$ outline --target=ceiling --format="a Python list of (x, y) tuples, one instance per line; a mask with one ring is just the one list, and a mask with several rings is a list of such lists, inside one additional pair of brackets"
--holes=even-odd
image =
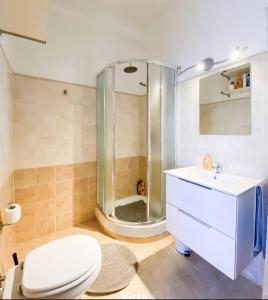
[(225, 58), (237, 46), (249, 46), (246, 55), (250, 55), (266, 50), (266, 28), (264, 8), (268, 4), (266, 0), (131, 0), (49, 0), (48, 27), (48, 41), (45, 45), (14, 37), (3, 35), (0, 40), (13, 69), (17, 73), (80, 84), (95, 86), (96, 74), (106, 65), (114, 61), (135, 58), (146, 58), (159, 60), (172, 66), (182, 65), (186, 67), (205, 57), (210, 56), (216, 59)]

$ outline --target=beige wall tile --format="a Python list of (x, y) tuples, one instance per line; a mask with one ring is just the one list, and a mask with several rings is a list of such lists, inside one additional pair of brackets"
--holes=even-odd
[(55, 181), (55, 167), (53, 166), (51, 167), (47, 167), (37, 168), (36, 171), (36, 182), (37, 184), (50, 183)]
[(129, 157), (128, 165), (128, 169), (132, 170), (133, 169), (138, 169), (139, 167), (139, 157), (131, 157), (130, 159)]
[(81, 225), (82, 223), (82, 218), (80, 214), (76, 212), (73, 212), (73, 225), (76, 226)]
[(10, 66), (7, 60), (1, 45), (0, 46), (0, 108), (1, 106), (0, 113), (1, 126), (0, 135), (0, 163), (1, 167), (0, 172), (0, 187), (2, 187), (6, 182), (13, 170), (13, 119), (14, 115), (13, 102), (14, 98), (13, 91), (14, 75)]
[(60, 196), (56, 198), (56, 212), (57, 214), (61, 214), (73, 211), (73, 198), (72, 194), (66, 194), (61, 196)]
[(129, 159), (127, 158), (120, 158), (116, 159), (116, 172), (124, 171), (128, 170), (128, 163)]
[(74, 190), (74, 180), (64, 180), (62, 181), (56, 182), (56, 195), (57, 197), (61, 196), (65, 194), (72, 194)]
[(55, 198), (56, 190), (56, 186), (54, 182), (52, 183), (50, 183), (38, 185), (36, 187), (36, 196), (37, 202), (47, 201)]
[[(0, 265), (3, 261), (3, 245), (5, 245), (5, 259), (10, 263), (10, 254), (7, 258), (6, 253), (12, 253), (14, 247), (19, 244), (19, 253), (25, 253), (31, 250), (30, 243), (34, 245), (38, 236), (48, 235), (56, 230), (56, 215), (59, 216), (57, 223), (58, 229), (64, 229), (73, 223), (80, 224), (82, 220), (86, 221), (95, 203), (95, 181), (91, 181), (90, 177), (96, 177), (96, 88), (78, 87), (68, 84), (17, 75), (14, 76), (4, 56), (0, 45), (0, 118), (2, 122), (3, 135), (0, 131), (0, 158), (1, 166), (0, 170), (0, 207), (4, 207), (6, 203), (14, 200), (22, 205), (22, 217), (18, 224), (5, 228), (0, 235)], [(81, 213), (74, 215), (73, 193), (82, 193), (88, 193), (87, 200), (81, 200)], [(10, 150), (14, 144), (14, 186), (10, 185), (11, 180), (6, 184), (8, 177), (13, 171), (13, 151)], [(69, 92), (67, 97), (63, 96), (62, 90), (67, 88)], [(5, 184), (4, 190), (1, 188)]]
[(90, 202), (95, 204), (96, 206), (97, 194), (97, 182), (96, 177), (90, 177)]
[(139, 156), (133, 156), (135, 157), (120, 158), (116, 160), (115, 193), (115, 197), (117, 200), (137, 194), (137, 181), (141, 179), (145, 181), (146, 185), (147, 177), (147, 158)]
[(16, 170), (14, 176), (14, 184), (16, 189), (25, 188), (35, 186), (36, 182), (35, 175), (35, 169), (24, 169), (20, 170)]
[(116, 118), (115, 122), (117, 137), (115, 146), (116, 150), (116, 158), (132, 157), (136, 156), (145, 155), (147, 149), (146, 144), (147, 146), (147, 97), (141, 96), (132, 95), (120, 93), (116, 93), (116, 97), (117, 102), (116, 109)]
[(56, 215), (56, 209), (55, 200), (49, 200), (51, 201), (46, 201), (37, 203), (36, 210), (37, 210), (36, 214), (37, 220), (38, 220), (51, 217)]
[(90, 178), (81, 178), (79, 179), (75, 179), (74, 182), (74, 192), (75, 194), (85, 192), (89, 192), (90, 190)]
[(36, 187), (34, 186), (32, 187), (20, 189), (15, 190), (15, 202), (21, 205), (31, 204), (35, 203), (37, 198)]
[[(11, 225), (13, 226), (8, 226), (4, 227), (0, 233), (0, 264), (4, 267), (4, 271), (7, 271), (7, 268), (11, 265), (9, 264), (10, 260), (10, 256), (13, 251), (16, 244), (16, 229), (15, 225)], [(14, 186), (13, 183), (13, 175), (12, 175), (7, 178), (7, 179), (4, 184), (0, 188), (0, 212), (1, 210), (0, 218), (1, 222), (5, 223), (5, 219), (3, 213), (4, 209), (6, 206), (8, 202), (12, 201), (13, 197)]]
[(75, 164), (74, 169), (74, 174), (75, 178), (84, 178), (97, 175), (96, 174), (96, 162), (87, 162), (83, 163)]
[(36, 222), (37, 214), (37, 206), (35, 202), (34, 204), (30, 204), (24, 205), (21, 207), (21, 215), (22, 213), (21, 220), (24, 222), (34, 223)]
[[(81, 178), (65, 179), (74, 176), (75, 165), (45, 167), (34, 169), (18, 170), (13, 173), (17, 175), (16, 185), (20, 187), (14, 190), (13, 177), (11, 177), (0, 191), (0, 204), (4, 205), (3, 199), (7, 200), (13, 198), (13, 190), (15, 202), (22, 204), (22, 217), (18, 224), (9, 227), (3, 230), (4, 234), (0, 234), (0, 262), (7, 266), (11, 265), (10, 255), (15, 251), (25, 253), (31, 249), (23, 246), (26, 242), (36, 244), (37, 239), (49, 236), (57, 231), (87, 222), (95, 217), (96, 197), (96, 163), (92, 162), (80, 164), (77, 170), (77, 176), (86, 176), (90, 175), (90, 177)], [(20, 245), (20, 250), (16, 250), (17, 245)], [(40, 182), (49, 182), (37, 184), (37, 181)], [(1, 255), (5, 257), (1, 259)]]
[(73, 225), (73, 214), (71, 213), (65, 213), (67, 214), (63, 214), (56, 217), (56, 229), (57, 231), (69, 228), (70, 227)]
[[(15, 152), (21, 157), (16, 162), (16, 168), (27, 167), (35, 168), (41, 166), (78, 163), (86, 161), (96, 161), (96, 126), (97, 122), (96, 117), (96, 89), (83, 86), (76, 86), (71, 84), (17, 75), (14, 77), (15, 85), (14, 117), (15, 123), (14, 131), (15, 143), (15, 149), (20, 148), (22, 149)], [(68, 89), (68, 95), (63, 95), (63, 89)], [(28, 155), (27, 149), (30, 149), (31, 155)]]
[[(35, 249), (35, 239), (31, 240), (28, 240), (20, 242), (17, 243), (16, 247), (16, 251), (18, 255), (18, 257), (20, 261), (24, 259), (29, 252)], [(10, 267), (14, 265), (13, 261), (12, 261), (9, 266)], [(11, 258), (11, 255), (10, 256)]]
[(68, 164), (70, 165), (62, 165), (56, 166), (56, 181), (59, 181), (69, 179), (73, 179), (74, 177), (74, 168), (73, 164)]
[(80, 216), (80, 221), (81, 223), (85, 223), (89, 221), (90, 219), (91, 221), (93, 217), (91, 213), (87, 211), (83, 212)]
[(25, 221), (21, 220), (16, 226), (16, 242), (18, 243), (31, 240), (35, 238), (36, 238), (36, 227), (34, 222), (30, 222), (27, 220)]
[(36, 226), (36, 233), (37, 237), (39, 237), (50, 234), (54, 233), (56, 229), (56, 217), (51, 217), (53, 218), (48, 218), (37, 221)]
[(84, 211), (88, 212), (90, 209), (90, 193), (86, 192), (85, 192), (83, 193), (82, 193), (74, 195), (74, 210), (80, 214), (83, 214)]
[(12, 226), (7, 226), (4, 228), (3, 237), (3, 243), (4, 247), (11, 248), (15, 246), (16, 244), (16, 225), (10, 225)]

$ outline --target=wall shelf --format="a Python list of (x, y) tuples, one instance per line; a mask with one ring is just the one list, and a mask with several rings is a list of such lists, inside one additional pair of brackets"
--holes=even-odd
[(245, 87), (247, 88), (242, 88), (230, 90), (229, 92), (226, 92), (226, 94), (230, 94), (230, 97), (226, 96), (222, 96), (225, 98), (219, 99), (221, 100), (214, 98), (216, 99), (208, 99), (208, 101), (203, 103), (200, 103), (200, 105), (214, 104), (217, 103), (231, 101), (240, 100), (244, 99), (245, 100), (249, 99), (251, 96), (251, 88), (249, 87)]
[(213, 101), (208, 101), (210, 102), (200, 104), (200, 106), (208, 105), (217, 104), (225, 102), (227, 102), (241, 100), (246, 100), (250, 99), (250, 96), (237, 95), (235, 96), (231, 96), (230, 98), (226, 97), (226, 99), (218, 101), (217, 100)]
[(234, 89), (229, 91), (230, 96), (229, 100), (236, 100), (244, 98), (250, 98), (251, 92), (251, 91), (250, 87), (246, 87), (244, 88)]

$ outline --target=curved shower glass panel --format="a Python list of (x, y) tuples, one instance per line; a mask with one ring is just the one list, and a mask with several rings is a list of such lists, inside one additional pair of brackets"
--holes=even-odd
[(112, 215), (114, 207), (113, 177), (114, 171), (114, 150), (113, 143), (114, 139), (113, 130), (113, 126), (114, 122), (113, 117), (113, 109), (114, 105), (113, 96), (113, 85), (114, 79), (113, 72), (113, 68), (107, 68), (97, 79), (97, 88), (98, 110), (98, 122), (97, 145), (98, 146), (97, 153), (98, 157), (97, 159), (98, 163), (97, 172), (97, 200), (99, 208), (107, 215)]
[(141, 60), (133, 60), (111, 64), (100, 73), (97, 78), (97, 93), (98, 117), (97, 158), (98, 162), (97, 171), (97, 201), (99, 211), (111, 221), (125, 223), (129, 225), (146, 224), (164, 220), (166, 216), (165, 179), (163, 170), (175, 167), (175, 70), (157, 63)]

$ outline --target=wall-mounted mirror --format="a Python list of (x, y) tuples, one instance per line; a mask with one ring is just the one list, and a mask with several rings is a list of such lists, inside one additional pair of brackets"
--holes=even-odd
[(204, 78), (200, 79), (200, 88), (199, 92), (200, 100), (200, 135), (251, 135), (251, 79), (250, 64), (245, 64), (233, 68), (227, 69), (221, 72), (210, 75)]

